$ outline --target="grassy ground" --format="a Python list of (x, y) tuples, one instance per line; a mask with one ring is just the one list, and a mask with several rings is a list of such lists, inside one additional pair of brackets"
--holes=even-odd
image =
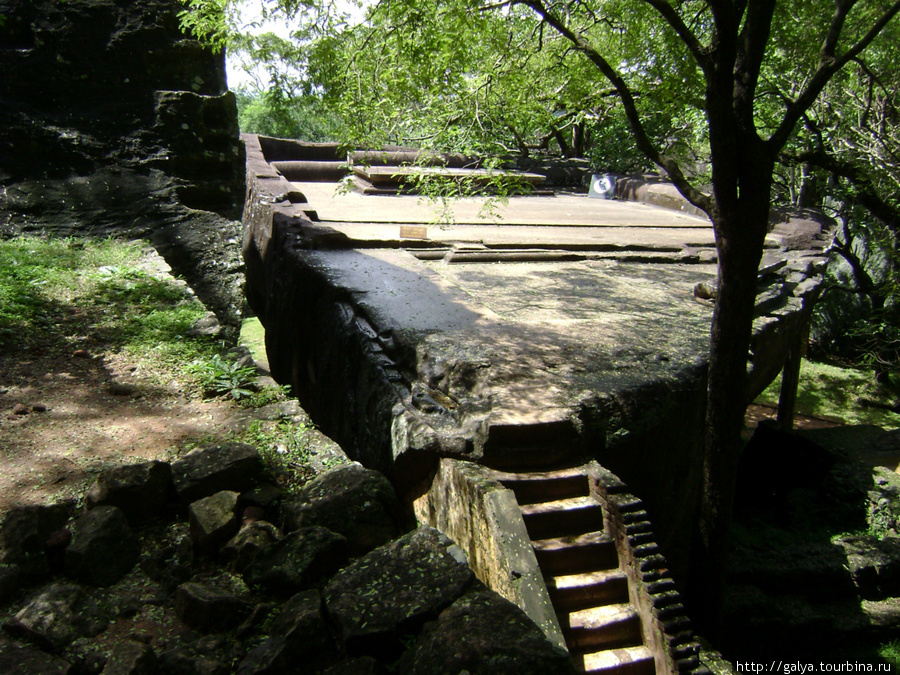
[[(894, 406), (900, 402), (900, 387), (892, 384), (884, 385), (876, 382), (874, 371), (869, 368), (849, 368), (803, 360), (797, 402), (797, 413), (804, 415), (837, 421), (847, 424), (870, 424), (888, 428), (900, 427), (900, 414), (877, 406)], [(760, 404), (777, 405), (781, 381), (780, 377), (757, 399)]]

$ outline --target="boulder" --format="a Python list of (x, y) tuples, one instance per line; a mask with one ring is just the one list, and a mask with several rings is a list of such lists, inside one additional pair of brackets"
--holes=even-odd
[(159, 672), (169, 675), (230, 675), (233, 671), (230, 665), (233, 655), (229, 644), (222, 635), (208, 635), (187, 644), (179, 645), (160, 654), (158, 660)]
[(265, 521), (251, 521), (245, 523), (238, 532), (228, 543), (221, 552), (224, 560), (230, 562), (231, 569), (238, 573), (242, 573), (254, 559), (259, 551), (278, 542), (283, 536), (274, 525)]
[(58, 582), (50, 585), (33, 596), (19, 612), (2, 626), (8, 633), (34, 643), (43, 649), (53, 652), (61, 651), (74, 640), (81, 637), (92, 637), (103, 631), (108, 625), (108, 620), (98, 605), (80, 586), (70, 583)]
[(120, 508), (133, 526), (166, 516), (174, 500), (171, 466), (166, 462), (154, 460), (135, 464), (127, 464), (105, 470), (100, 474), (85, 496), (85, 502), (88, 508), (103, 505), (111, 505)]
[(464, 595), (442, 612), (436, 620), (426, 625), (411, 648), (401, 658), (399, 672), (411, 675), (429, 675), (439, 672), (482, 674), (515, 673), (522, 675), (539, 675), (576, 672), (568, 653), (550, 643), (539, 629), (520, 608), (491, 591), (479, 590)]
[(289, 534), (279, 541), (259, 551), (243, 573), (244, 581), (251, 586), (258, 586), (270, 594), (285, 597), (309, 588), (320, 580), (333, 574), (348, 561), (348, 541), (342, 536), (322, 527), (305, 527)]
[(304, 663), (304, 669), (313, 672), (319, 672), (337, 659), (337, 651), (322, 611), (322, 601), (320, 593), (315, 590), (308, 590), (297, 594), (285, 603), (279, 615), (272, 624), (269, 636), (262, 644), (250, 651), (240, 664), (238, 670), (239, 675), (258, 675), (290, 672), (297, 664)]
[(52, 655), (28, 645), (17, 643), (0, 636), (0, 673), (15, 673), (19, 675), (67, 675), (74, 672), (72, 664), (62, 658)]
[(357, 464), (351, 464), (325, 473), (306, 484), (285, 507), (285, 530), (290, 530), (313, 525), (324, 527), (341, 534), (347, 538), (351, 556), (361, 555), (392, 540), (402, 533), (402, 510), (391, 483), (381, 474)]
[(154, 675), (158, 672), (156, 655), (152, 646), (131, 640), (127, 640), (113, 647), (105, 666), (100, 675)]
[(131, 570), (139, 560), (139, 542), (130, 528), (123, 512), (116, 506), (100, 506), (88, 511), (73, 523), (73, 539), (65, 554), (65, 571), (71, 578), (97, 586), (109, 586), (115, 583)]
[(176, 593), (176, 614), (185, 624), (203, 633), (222, 632), (237, 628), (248, 616), (252, 608), (248, 602), (232, 593), (206, 584), (195, 582), (188, 582), (179, 586)]
[(833, 543), (843, 549), (846, 556), (846, 567), (860, 596), (870, 600), (900, 596), (900, 537), (887, 537), (880, 540), (872, 535), (846, 535), (836, 539)]
[(238, 530), (241, 524), (236, 512), (239, 493), (230, 491), (222, 491), (194, 502), (189, 506), (189, 520), (191, 537), (198, 551), (215, 551), (219, 545), (226, 543)]
[(40, 576), (50, 572), (50, 566), (46, 556), (46, 543), (51, 534), (63, 527), (69, 517), (70, 511), (69, 504), (60, 504), (18, 507), (9, 511), (0, 526), (0, 564), (15, 566), (26, 576)]
[(258, 451), (251, 445), (239, 443), (228, 443), (201, 447), (193, 450), (173, 462), (171, 466), (175, 488), (179, 499), (184, 503), (188, 504), (221, 491), (230, 491), (243, 492), (251, 489), (263, 479), (264, 471)]
[(348, 655), (371, 655), (384, 660), (399, 656), (403, 649), (402, 638), (418, 632), (427, 621), (437, 618), (438, 614), (460, 597), (474, 580), (474, 574), (466, 563), (463, 551), (447, 537), (433, 528), (422, 527), (354, 561), (331, 579), (323, 591), (326, 608), (336, 627)]

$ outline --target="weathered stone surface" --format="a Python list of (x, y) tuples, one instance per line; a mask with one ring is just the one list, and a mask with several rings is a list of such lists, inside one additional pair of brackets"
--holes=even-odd
[(72, 664), (61, 658), (37, 649), (29, 645), (21, 644), (0, 636), (0, 672), (21, 675), (67, 675), (73, 671)]
[(172, 463), (173, 480), (179, 499), (186, 504), (225, 490), (241, 492), (252, 488), (263, 479), (263, 468), (257, 449), (247, 444), (234, 443), (201, 447), (187, 453)]
[(56, 652), (61, 650), (78, 637), (91, 637), (103, 631), (108, 624), (108, 620), (94, 600), (79, 586), (71, 583), (55, 583), (36, 593), (16, 615), (4, 624), (4, 629), (11, 634), (33, 642), (43, 649)]
[(146, 644), (129, 640), (116, 645), (111, 652), (101, 675), (155, 675), (158, 671), (156, 654), (151, 646)]
[(328, 472), (307, 483), (284, 508), (287, 530), (310, 526), (322, 526), (347, 537), (351, 555), (360, 555), (397, 537), (401, 532), (402, 510), (390, 482), (380, 473), (365, 468), (358, 464), (352, 464)]
[(428, 675), (439, 672), (462, 672), (490, 674), (503, 672), (540, 675), (547, 673), (574, 673), (575, 669), (567, 652), (553, 646), (519, 608), (490, 591), (478, 591), (465, 594), (442, 612), (436, 620), (426, 625), (413, 646), (401, 659), (400, 672), (412, 675)]
[(191, 503), (189, 510), (190, 533), (196, 548), (200, 551), (212, 551), (225, 542), (239, 530), (240, 521), (236, 513), (239, 493), (225, 490)]
[(85, 496), (86, 505), (90, 508), (102, 505), (111, 505), (120, 508), (133, 525), (165, 517), (174, 499), (171, 468), (168, 462), (155, 460), (136, 464), (126, 464), (102, 471)]
[(231, 593), (210, 585), (194, 582), (189, 582), (179, 586), (176, 595), (176, 614), (186, 624), (203, 633), (222, 632), (236, 628), (246, 619), (252, 608), (248, 602)]
[(252, 521), (244, 524), (237, 533), (222, 550), (222, 559), (231, 563), (231, 569), (238, 573), (242, 573), (254, 559), (259, 551), (276, 543), (281, 539), (282, 535), (274, 525), (265, 521)]
[(453, 542), (433, 528), (422, 527), (356, 560), (330, 580), (323, 593), (327, 610), (336, 626), (347, 653), (351, 655), (397, 656), (403, 648), (400, 640), (403, 635), (417, 632), (425, 622), (434, 618), (461, 595), (475, 578), (471, 570), (466, 564), (464, 553)]
[(48, 573), (50, 569), (46, 554), (46, 541), (51, 534), (64, 526), (70, 514), (70, 507), (66, 503), (53, 505), (27, 506), (13, 509), (7, 513), (0, 528), (0, 564), (17, 566), (24, 575), (37, 576)]
[(229, 675), (233, 672), (229, 664), (233, 656), (228, 644), (223, 636), (217, 635), (209, 635), (188, 644), (178, 646), (166, 651), (159, 655), (159, 672), (171, 675)]
[(239, 217), (243, 195), (243, 150), (239, 143), (234, 95), (226, 91), (223, 58), (181, 33), (178, 23), (179, 4), (170, 0), (140, 0), (128, 3), (88, 0), (20, 2), (1, 0), (0, 12), (6, 19), (0, 65), (0, 175), (5, 197), (0, 229), (6, 234), (34, 228), (64, 234), (101, 234), (150, 239), (176, 272), (183, 276), (233, 334), (240, 315), (239, 225), (232, 219)]
[(382, 675), (389, 672), (377, 659), (369, 656), (362, 656), (345, 659), (323, 671), (323, 675)]
[(269, 638), (249, 652), (238, 668), (238, 673), (242, 675), (258, 675), (290, 672), (291, 668), (301, 663), (309, 672), (319, 672), (337, 658), (337, 651), (322, 612), (322, 601), (320, 593), (315, 590), (308, 590), (294, 596), (283, 605), (281, 612), (271, 626)]
[(120, 509), (114, 506), (100, 506), (88, 511), (73, 523), (73, 541), (66, 550), (65, 559), (66, 573), (74, 579), (98, 586), (108, 586), (114, 584), (132, 569), (139, 559), (139, 549), (138, 540), (130, 528), (124, 515)]
[(834, 540), (835, 545), (842, 548), (846, 556), (846, 567), (860, 595), (868, 600), (900, 596), (900, 538), (888, 537), (881, 540), (870, 535), (847, 535)]
[(348, 544), (344, 537), (323, 527), (307, 527), (292, 532), (279, 541), (259, 551), (244, 571), (243, 576), (248, 585), (259, 586), (271, 595), (289, 596), (306, 589), (321, 579), (334, 573), (344, 565), (348, 558)]
[(161, 584), (168, 593), (174, 592), (178, 585), (186, 581), (191, 577), (194, 560), (194, 549), (192, 541), (186, 527), (179, 527), (177, 531), (142, 558), (141, 563), (141, 568), (148, 577)]

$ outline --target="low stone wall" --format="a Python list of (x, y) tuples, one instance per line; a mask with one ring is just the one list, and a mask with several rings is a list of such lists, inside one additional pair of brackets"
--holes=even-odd
[(668, 571), (668, 565), (655, 541), (652, 527), (642, 501), (633, 495), (619, 478), (593, 461), (588, 467), (592, 495), (604, 505), (605, 530), (616, 542), (620, 558), (620, 565), (627, 575), (630, 602), (639, 612), (645, 643), (656, 656), (656, 674), (671, 674), (697, 671), (701, 666), (699, 656), (700, 648), (696, 641), (678, 591)]
[(485, 468), (476, 464), (449, 459), (442, 459), (428, 491), (414, 501), (414, 510), (418, 521), (436, 528), (450, 537), (466, 552), (469, 564), (478, 578), (490, 588), (525, 611), (552, 643), (565, 648), (565, 643), (515, 497), (513, 492), (488, 476)]

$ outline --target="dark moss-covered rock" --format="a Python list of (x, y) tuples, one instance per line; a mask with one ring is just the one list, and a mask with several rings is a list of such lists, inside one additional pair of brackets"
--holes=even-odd
[(156, 654), (153, 648), (149, 645), (132, 640), (128, 640), (113, 647), (101, 675), (153, 675), (158, 672), (158, 667)]
[(299, 663), (310, 672), (319, 672), (337, 659), (337, 649), (322, 611), (322, 596), (317, 590), (308, 590), (294, 596), (284, 604), (279, 615), (272, 623), (268, 638), (257, 647), (249, 652), (238, 668), (239, 675), (259, 675), (291, 672)]
[(411, 675), (430, 675), (441, 672), (450, 673), (468, 672), (473, 674), (516, 673), (520, 675), (543, 675), (553, 673), (574, 673), (575, 669), (567, 652), (553, 646), (521, 609), (491, 591), (481, 590), (465, 594), (441, 613), (437, 620), (426, 625), (413, 646), (401, 659), (399, 671)]
[(265, 521), (247, 521), (222, 550), (222, 559), (230, 563), (232, 570), (241, 573), (252, 563), (259, 551), (276, 543), (282, 538), (281, 532), (272, 524)]
[(225, 490), (196, 501), (189, 506), (189, 520), (191, 537), (198, 551), (215, 551), (239, 530), (240, 521), (236, 513), (239, 493)]
[(60, 657), (53, 655), (29, 645), (17, 642), (4, 637), (0, 635), (0, 673), (16, 673), (20, 675), (67, 675), (73, 671), (73, 665), (68, 661)]
[(285, 506), (285, 526), (287, 530), (310, 526), (320, 526), (341, 534), (348, 539), (351, 555), (359, 555), (384, 544), (400, 535), (402, 531), (402, 509), (393, 488), (388, 480), (381, 474), (357, 464), (351, 464), (328, 472), (307, 483), (294, 499)]
[(433, 619), (460, 596), (474, 580), (474, 574), (465, 562), (465, 554), (450, 539), (433, 528), (422, 527), (356, 560), (332, 578), (324, 590), (325, 604), (349, 655), (370, 655), (382, 658), (397, 657), (402, 650), (402, 641), (406, 636), (417, 633), (425, 622)]
[(175, 488), (179, 498), (183, 503), (188, 504), (221, 491), (243, 492), (256, 486), (264, 477), (264, 470), (258, 450), (251, 445), (240, 443), (228, 443), (206, 446), (192, 450), (172, 463), (172, 471)]
[(269, 594), (285, 597), (306, 589), (340, 569), (348, 559), (347, 539), (323, 527), (306, 527), (291, 533), (279, 541), (260, 550), (244, 571), (243, 575), (247, 585), (260, 587)]
[(132, 569), (139, 560), (139, 542), (121, 510), (114, 506), (100, 506), (88, 511), (76, 520), (72, 527), (73, 539), (65, 553), (65, 569), (67, 574), (74, 579), (98, 586), (108, 586), (114, 584)]
[(97, 635), (107, 627), (108, 619), (98, 604), (88, 593), (77, 584), (57, 582), (39, 591), (26, 602), (25, 606), (4, 624), (3, 628), (10, 634), (32, 642), (41, 648), (53, 652), (59, 652), (77, 638)]
[(70, 506), (66, 504), (54, 504), (17, 507), (9, 511), (0, 525), (0, 564), (16, 568), (22, 575), (34, 577), (50, 573), (50, 567), (46, 554), (46, 543), (51, 534), (63, 527), (69, 517)]
[(179, 586), (176, 595), (175, 609), (178, 616), (185, 624), (203, 633), (222, 632), (237, 628), (247, 618), (252, 608), (248, 602), (232, 593), (204, 583), (189, 582)]
[(120, 508), (131, 523), (135, 525), (162, 518), (166, 516), (174, 500), (171, 467), (167, 462), (154, 460), (135, 464), (127, 464), (105, 470), (100, 474), (85, 496), (86, 505), (90, 508), (102, 505), (111, 505)]

